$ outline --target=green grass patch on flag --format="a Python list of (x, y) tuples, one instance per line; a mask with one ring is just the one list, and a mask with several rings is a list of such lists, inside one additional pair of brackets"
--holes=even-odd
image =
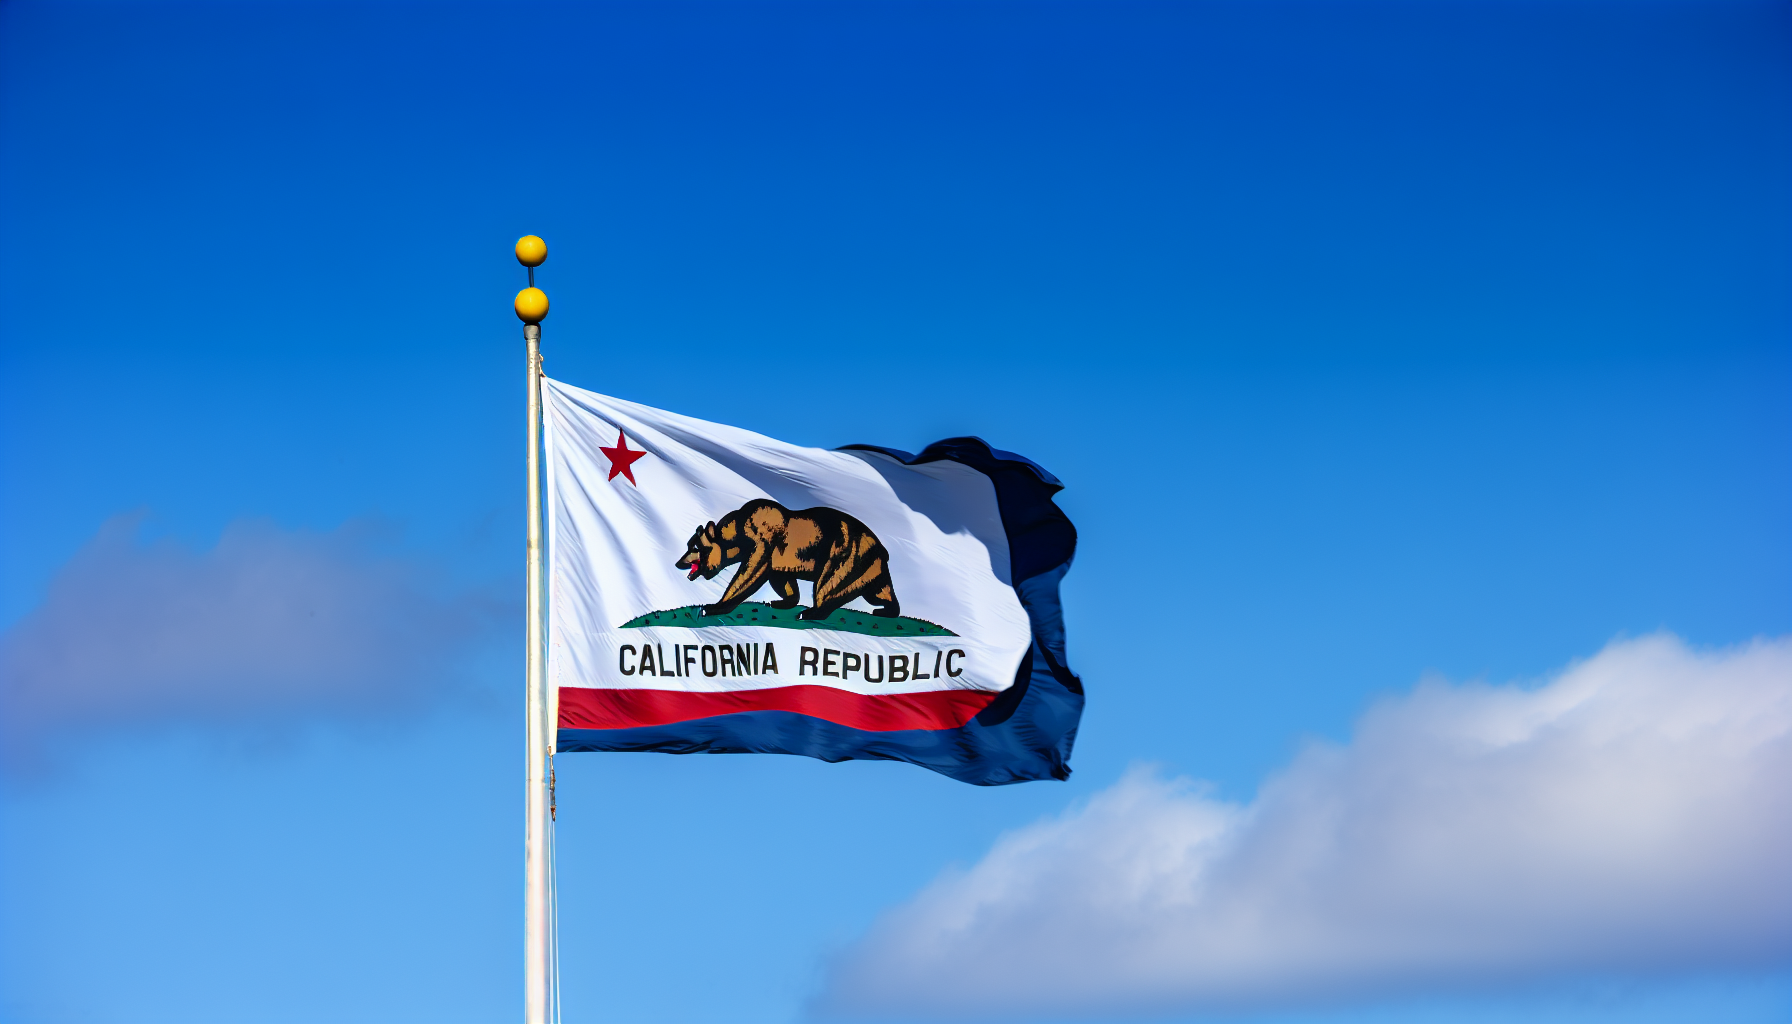
[(780, 610), (762, 602), (744, 602), (731, 612), (717, 615), (704, 615), (700, 604), (644, 614), (625, 623), (619, 628), (672, 627), (695, 628), (722, 626), (757, 626), (796, 629), (822, 629), (889, 637), (954, 636), (958, 634), (929, 621), (904, 616), (884, 617), (850, 609), (837, 609), (824, 620), (807, 620), (796, 617), (804, 609), (800, 606)]

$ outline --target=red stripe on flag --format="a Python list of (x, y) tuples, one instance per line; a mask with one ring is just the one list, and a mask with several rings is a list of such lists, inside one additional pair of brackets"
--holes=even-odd
[(937, 730), (961, 727), (996, 698), (999, 694), (972, 690), (951, 690), (871, 696), (819, 685), (792, 686), (728, 692), (693, 692), (655, 689), (560, 688), (559, 693), (559, 729), (613, 729), (662, 725), (748, 711), (778, 710), (807, 715), (852, 728), (870, 731)]

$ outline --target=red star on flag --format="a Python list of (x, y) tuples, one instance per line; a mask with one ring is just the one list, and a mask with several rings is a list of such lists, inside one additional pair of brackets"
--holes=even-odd
[(648, 454), (644, 451), (632, 451), (627, 448), (627, 442), (624, 433), (619, 429), (618, 439), (615, 447), (600, 446), (599, 450), (610, 460), (611, 466), (608, 479), (613, 481), (618, 474), (625, 476), (632, 485), (639, 486), (631, 470), (632, 463)]

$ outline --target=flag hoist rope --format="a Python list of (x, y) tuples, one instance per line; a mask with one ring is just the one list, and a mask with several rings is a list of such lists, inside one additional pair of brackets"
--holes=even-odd
[(550, 1024), (556, 1002), (552, 859), (553, 817), (551, 783), (554, 704), (546, 675), (543, 569), (541, 358), (540, 323), (549, 308), (545, 294), (534, 287), (534, 268), (546, 258), (546, 245), (533, 235), (517, 242), (516, 258), (529, 269), (529, 286), (517, 295), (514, 308), (523, 322), (527, 353), (527, 585), (526, 671), (525, 930), (525, 1024)]

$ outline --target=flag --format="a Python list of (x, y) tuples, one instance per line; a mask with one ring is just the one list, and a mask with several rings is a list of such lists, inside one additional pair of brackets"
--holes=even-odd
[(941, 440), (917, 454), (859, 444), (831, 450), (790, 445), (746, 430), (687, 417), (543, 379), (549, 570), (548, 672), (558, 700), (557, 750), (799, 754), (826, 760), (904, 760), (980, 786), (1064, 777), (1083, 703), (1081, 680), (1067, 668), (1058, 586), (1074, 555), (1076, 530), (1051, 498), (1063, 485), (1037, 464), (972, 437)]

